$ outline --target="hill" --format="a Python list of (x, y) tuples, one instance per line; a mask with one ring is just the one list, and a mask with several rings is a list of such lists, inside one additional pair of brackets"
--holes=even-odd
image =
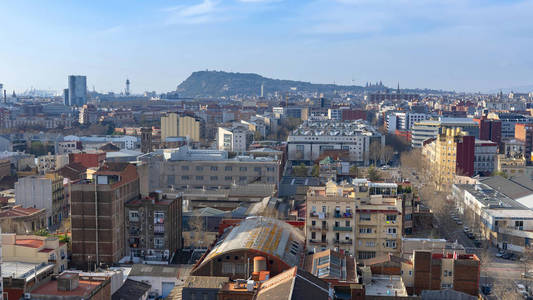
[[(296, 90), (302, 92), (315, 92), (329, 94), (336, 92), (346, 92), (354, 94), (365, 92), (382, 92), (388, 89), (386, 86), (381, 85), (366, 87), (353, 85), (349, 86), (330, 84), (315, 84), (307, 82), (288, 80), (283, 80), (267, 78), (253, 73), (235, 73), (220, 71), (198, 71), (193, 73), (184, 81), (178, 85), (177, 91), (180, 97), (205, 98), (240, 95), (245, 96), (256, 96), (260, 95), (261, 89), (263, 83), (265, 95), (276, 92), (283, 93)], [(429, 93), (442, 93), (442, 91), (410, 89), (401, 91)]]

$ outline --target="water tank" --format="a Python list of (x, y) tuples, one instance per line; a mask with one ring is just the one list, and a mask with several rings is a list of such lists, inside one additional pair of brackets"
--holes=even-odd
[(256, 272), (266, 271), (267, 269), (267, 267), (266, 258), (262, 256), (255, 256), (253, 260), (253, 271)]

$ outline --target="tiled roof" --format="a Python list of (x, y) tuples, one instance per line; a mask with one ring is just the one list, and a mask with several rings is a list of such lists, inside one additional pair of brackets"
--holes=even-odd
[(28, 247), (33, 248), (38, 248), (44, 245), (44, 241), (36, 239), (18, 239), (15, 241), (15, 245), (20, 246)]
[(24, 208), (19, 206), (15, 206), (15, 207), (0, 211), (0, 218), (13, 217), (18, 217), (29, 216), (39, 212), (44, 211), (44, 209), (28, 208)]

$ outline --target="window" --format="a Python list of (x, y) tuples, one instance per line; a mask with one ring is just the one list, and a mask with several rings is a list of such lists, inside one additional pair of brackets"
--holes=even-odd
[(154, 248), (159, 249), (164, 248), (164, 238), (155, 238), (154, 241)]
[(196, 176), (196, 178), (195, 176), (196, 180), (204, 180), (204, 176)]
[(366, 243), (366, 247), (375, 247), (375, 242), (373, 241), (367, 241)]
[(218, 176), (210, 176), (210, 180), (213, 181), (217, 181), (218, 180)]
[(325, 213), (326, 213), (327, 209), (327, 207), (326, 206), (322, 206), (322, 212)]
[(312, 240), (316, 239), (316, 232), (311, 232), (311, 238)]
[(225, 274), (233, 274), (234, 272), (234, 264), (232, 263), (227, 262), (223, 262), (222, 265), (222, 273)]
[(216, 166), (211, 166), (210, 169), (212, 171), (218, 171), (218, 167)]
[(181, 170), (184, 171), (188, 171), (189, 170), (189, 166), (181, 166)]
[(231, 181), (232, 179), (232, 177), (230, 176), (225, 176), (225, 181)]
[(359, 220), (362, 221), (370, 221), (371, 219), (371, 215), (369, 214), (365, 214), (363, 213), (359, 215)]
[(397, 229), (393, 227), (389, 227), (388, 229), (387, 227), (387, 233), (390, 234), (395, 234), (397, 233)]
[(386, 241), (385, 247), (390, 248), (396, 248), (396, 241), (391, 240), (387, 240), (389, 241)]
[(196, 171), (203, 171), (203, 166), (196, 166), (195, 170), (196, 168)]
[(314, 226), (316, 225), (316, 221), (314, 220), (312, 220), (311, 225)]
[(188, 180), (191, 178), (188, 176), (181, 176), (181, 179), (184, 180)]
[(261, 168), (259, 167), (254, 167), (254, 171), (257, 172), (261, 172)]
[(246, 183), (247, 181), (247, 177), (245, 176), (240, 176), (239, 178), (239, 182), (242, 183)]
[(363, 227), (361, 228), (359, 228), (359, 232), (363, 234), (367, 233), (369, 233), (367, 234), (372, 233), (372, 228), (368, 227), (369, 228)]
[(398, 216), (395, 215), (387, 215), (386, 217), (386, 221), (390, 221), (392, 222), (396, 221), (396, 217)]
[(225, 171), (232, 171), (232, 166), (225, 166)]
[(241, 167), (238, 169), (242, 172), (243, 172), (247, 171), (247, 167)]
[(346, 227), (350, 227), (350, 221), (348, 220), (349, 221), (345, 221), (345, 225)]
[(167, 178), (167, 185), (174, 185), (175, 183), (175, 176), (173, 175), (169, 175)]

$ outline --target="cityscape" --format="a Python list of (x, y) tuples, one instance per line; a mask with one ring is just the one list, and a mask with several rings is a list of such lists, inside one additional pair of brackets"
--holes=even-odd
[[(447, 56), (449, 69), (436, 62), (424, 76), (414, 63), (412, 70), (370, 54), (354, 69), (356, 58), (334, 49), (340, 41), (375, 44), (390, 36), (375, 52), (390, 51), (393, 58), (405, 55), (395, 39), (403, 36), (419, 48), (418, 35), (441, 35), (462, 23), (465, 37), (482, 29), (494, 30), (494, 42), (500, 33), (490, 24), (473, 24), (453, 9), (468, 8), (475, 20), (492, 18), (496, 9), (518, 17), (516, 26), (501, 25), (517, 39), (505, 48), (529, 47), (523, 32), (533, 18), (533, 2), (442, 4), (433, 7), (427, 3), (384, 4), (380, 1), (294, 1), (245, 0), (219, 1), (201, 0), (159, 4), (133, 4), (118, 18), (120, 10), (113, 4), (99, 19), (105, 27), (110, 18), (131, 26), (131, 31), (147, 33), (134, 39), (148, 44), (166, 34), (184, 31), (217, 39), (219, 49), (192, 37), (177, 57), (154, 67), (154, 57), (131, 61), (132, 54), (121, 53), (131, 66), (106, 51), (84, 57), (90, 61), (78, 62), (80, 53), (65, 53), (39, 38), (41, 48), (17, 52), (8, 44), (0, 53), (6, 59), (0, 66), (0, 299), (128, 300), (165, 299), (173, 300), (376, 299), (462, 299), (533, 299), (533, 87), (530, 74), (531, 58), (513, 49), (512, 74), (496, 62), (492, 74), (486, 72), (485, 57), (497, 50), (496, 45), (465, 65), (454, 50), (442, 49), (431, 59), (414, 49), (411, 59), (419, 58), (422, 64)], [(101, 3), (83, 4), (79, 24), (69, 18), (52, 22), (25, 11), (29, 3), (18, 3), (2, 25), (17, 22), (27, 25), (13, 30), (23, 38), (50, 28), (49, 34), (80, 33), (82, 24)], [(257, 34), (242, 48), (241, 34), (247, 33), (243, 26), (269, 37), (282, 31), (295, 40), (270, 40), (277, 47), (286, 47), (287, 58), (272, 60), (269, 46), (257, 42)], [(324, 52), (331, 56), (332, 68), (322, 67), (331, 59), (303, 51), (299, 61), (294, 55), (296, 41), (315, 49), (314, 42), (324, 43)], [(122, 24), (87, 36), (87, 48), (92, 41), (126, 33)], [(311, 21), (303, 12), (315, 14), (315, 26), (304, 32), (294, 27)], [(160, 16), (155, 23), (132, 24), (135, 16)], [(436, 14), (439, 8), (444, 10), (434, 23), (421, 17), (429, 11)], [(359, 10), (369, 15), (358, 23), (346, 15), (362, 16)], [(466, 52), (477, 51), (471, 40), (463, 45)], [(154, 49), (150, 56), (164, 55), (167, 50)], [(411, 18), (419, 19), (420, 29), (414, 29)], [(447, 74), (433, 79), (435, 68)], [(282, 13), (293, 13), (293, 19), (279, 18)], [(166, 39), (150, 45), (165, 48)], [(204, 45), (217, 54), (195, 49)], [(129, 36), (115, 43), (130, 43)], [(397, 15), (409, 11), (404, 21)], [(75, 44), (79, 36), (64, 41)], [(129, 50), (142, 52), (145, 45)], [(396, 31), (389, 23), (400, 22)], [(59, 24), (74, 26), (59, 30)], [(365, 20), (383, 25), (363, 24)]]

